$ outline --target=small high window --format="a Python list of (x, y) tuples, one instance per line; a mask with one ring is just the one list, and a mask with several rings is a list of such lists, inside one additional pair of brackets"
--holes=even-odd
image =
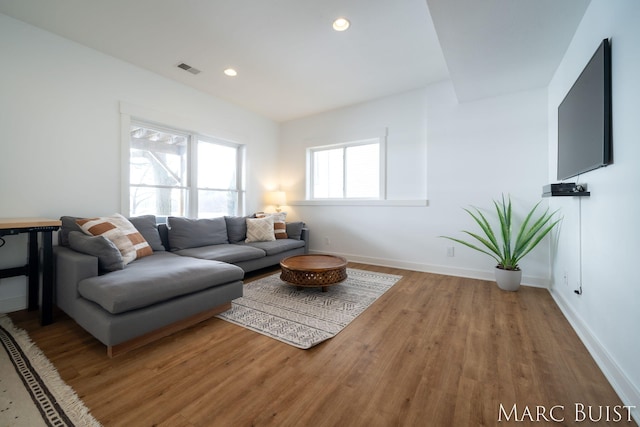
[(316, 147), (308, 149), (308, 160), (307, 164), (308, 180), (308, 199), (384, 199), (384, 148), (379, 138), (374, 138), (340, 144)]

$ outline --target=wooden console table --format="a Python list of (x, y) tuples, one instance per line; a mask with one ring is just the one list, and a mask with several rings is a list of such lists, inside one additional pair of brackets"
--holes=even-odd
[[(42, 264), (42, 296), (40, 316), (41, 324), (46, 325), (53, 322), (53, 265), (52, 232), (59, 229), (62, 221), (42, 218), (0, 218), (0, 239), (4, 236), (28, 233), (28, 262), (26, 266), (3, 269), (0, 270), (0, 279), (23, 275), (28, 276), (28, 310), (37, 310), (39, 302), (39, 271), (40, 262), (39, 257), (38, 232), (42, 238), (43, 255)], [(4, 242), (0, 241), (0, 249)]]

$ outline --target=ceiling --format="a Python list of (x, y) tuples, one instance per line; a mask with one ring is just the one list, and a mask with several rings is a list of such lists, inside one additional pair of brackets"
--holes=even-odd
[[(0, 0), (0, 12), (220, 98), (280, 122), (419, 88), (450, 78), (461, 102), (546, 86), (554, 73), (588, 5), (588, 0), (227, 0)], [(346, 32), (335, 32), (330, 25), (338, 16), (348, 17), (352, 25)], [(195, 75), (177, 67), (182, 62), (202, 71)], [(231, 78), (222, 74), (226, 67), (236, 68), (238, 76)]]

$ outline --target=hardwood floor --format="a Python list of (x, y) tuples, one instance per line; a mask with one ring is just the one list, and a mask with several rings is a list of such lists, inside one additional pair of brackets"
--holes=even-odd
[[(498, 290), (496, 283), (352, 263), (349, 267), (403, 275), (403, 279), (335, 337), (309, 350), (301, 350), (218, 319), (212, 319), (111, 360), (106, 356), (105, 347), (63, 314), (57, 314), (56, 323), (40, 328), (36, 313), (21, 312), (10, 315), (17, 325), (29, 331), (31, 337), (55, 365), (66, 382), (73, 387), (97, 419), (106, 426), (478, 426), (507, 425), (595, 425), (599, 423), (575, 422), (575, 404), (613, 407), (622, 403), (545, 289), (525, 287), (515, 294)], [(551, 407), (558, 405), (551, 415), (563, 422), (545, 421), (538, 415), (543, 408), (548, 419)], [(247, 276), (247, 283), (262, 275)], [(501, 403), (505, 411), (499, 423)]]

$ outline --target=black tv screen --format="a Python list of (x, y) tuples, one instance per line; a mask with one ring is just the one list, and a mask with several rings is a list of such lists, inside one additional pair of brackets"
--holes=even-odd
[(600, 45), (558, 108), (558, 152), (557, 175), (558, 180), (564, 180), (594, 169), (608, 165), (612, 162), (611, 101), (611, 51), (609, 42), (606, 38)]

